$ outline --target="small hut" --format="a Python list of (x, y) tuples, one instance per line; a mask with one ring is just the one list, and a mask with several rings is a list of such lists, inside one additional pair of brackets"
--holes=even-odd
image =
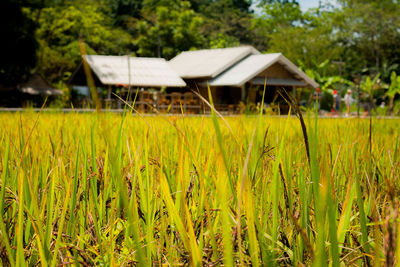
[(64, 93), (60, 90), (53, 88), (41, 75), (37, 74), (33, 74), (29, 79), (27, 82), (21, 84), (17, 87), (20, 92), (34, 96), (39, 96), (37, 95), (46, 96), (58, 96), (63, 94)]
[(53, 88), (39, 73), (33, 73), (27, 81), (15, 86), (4, 86), (0, 85), (0, 106), (5, 107), (19, 107), (29, 105), (38, 106), (42, 105), (45, 97), (50, 97), (50, 99), (63, 94), (63, 91)]
[[(93, 78), (95, 83), (98, 88), (104, 88), (107, 92), (104, 101), (114, 108), (121, 108), (121, 103), (117, 98), (113, 97), (112, 92), (115, 91), (123, 98), (128, 97), (130, 101), (135, 95), (136, 90), (140, 88), (139, 99), (135, 103), (140, 105), (144, 108), (149, 102), (152, 106), (155, 99), (153, 98), (155, 94), (149, 94), (149, 89), (160, 90), (164, 88), (180, 88), (187, 85), (168, 64), (163, 58), (130, 57), (131, 56), (113, 56), (87, 55), (85, 58), (93, 74)], [(72, 86), (72, 88), (77, 90), (83, 94), (89, 95), (87, 86), (87, 80), (81, 64), (72, 76), (69, 82)]]
[(266, 86), (266, 90), (265, 103), (270, 103), (279, 98), (277, 91), (278, 88), (283, 88), (289, 92), (296, 93), (296, 88), (315, 88), (319, 85), (310, 78), (295, 65), (280, 53), (262, 54), (254, 48), (250, 46), (245, 46), (241, 47), (216, 49), (211, 49), (183, 52), (168, 62), (171, 66), (185, 81), (192, 89), (199, 89), (202, 95), (207, 97), (208, 86), (212, 93), (214, 103), (222, 110), (231, 109), (240, 103), (256, 103), (261, 102), (263, 88)]
[[(190, 110), (194, 113), (202, 111), (206, 107), (192, 94), (191, 90), (199, 91), (207, 100), (208, 96), (208, 87), (210, 87), (214, 103), (219, 110), (236, 113), (246, 104), (254, 105), (261, 102), (263, 89), (266, 88), (266, 94), (263, 105), (279, 101), (278, 88), (283, 88), (288, 92), (296, 93), (296, 88), (315, 88), (319, 85), (280, 53), (262, 54), (252, 46), (241, 46), (239, 47), (186, 51), (181, 53), (169, 61), (161, 58), (149, 58), (122, 56), (107, 56), (89, 55), (84, 58), (92, 71), (96, 87), (104, 88), (103, 93), (104, 101), (109, 103), (112, 108), (120, 108), (122, 103), (112, 95), (113, 90), (124, 99), (134, 96), (134, 92), (139, 88), (139, 97), (134, 104), (144, 105), (158, 110), (167, 109), (178, 113), (183, 105), (185, 111)], [(89, 96), (86, 77), (81, 64), (71, 78), (69, 83), (76, 89), (82, 92), (86, 90), (86, 95)], [(127, 94), (130, 89), (132, 94)]]

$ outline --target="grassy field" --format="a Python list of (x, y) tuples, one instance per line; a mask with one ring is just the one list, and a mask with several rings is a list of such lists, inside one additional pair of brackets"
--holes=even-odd
[(244, 265), (313, 266), (392, 265), (400, 255), (398, 234), (399, 182), (400, 165), (399, 144), (400, 121), (395, 119), (366, 119), (316, 119), (306, 116), (307, 142), (298, 118), (232, 117), (224, 120), (213, 117), (145, 117), (111, 114), (63, 114), (23, 112), (14, 114), (0, 113), (0, 265), (23, 266), (59, 266), (63, 264), (116, 266), (143, 265)]

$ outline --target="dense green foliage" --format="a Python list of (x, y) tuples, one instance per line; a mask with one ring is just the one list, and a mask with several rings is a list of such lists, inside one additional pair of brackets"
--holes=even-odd
[(36, 28), (34, 20), (22, 12), (22, 6), (18, 1), (12, 0), (4, 0), (0, 2), (0, 34), (1, 38), (0, 45), (0, 85), (7, 86), (23, 81), (28, 78), (30, 70), (35, 67), (36, 61), (36, 55), (37, 41), (35, 38), (34, 33)]
[(299, 122), (294, 118), (242, 117), (228, 118), (224, 121), (213, 117), (155, 117), (123, 116), (110, 113), (90, 114), (41, 114), (27, 112), (20, 114), (0, 113), (0, 265), (23, 266), (56, 266), (69, 264), (87, 266), (147, 266), (151, 265), (232, 266), (353, 266), (391, 266), (400, 258), (399, 211), (399, 180), (400, 166), (398, 133), (400, 125), (397, 119), (362, 119), (305, 119), (308, 135), (306, 143)]
[[(380, 72), (381, 88), (386, 89), (384, 84), (389, 84), (392, 71), (399, 73), (400, 55), (400, 18), (398, 14), (400, 10), (400, 2), (395, 0), (340, 0), (338, 5), (333, 6), (322, 0), (320, 7), (303, 12), (296, 0), (190, 0), (186, 1), (170, 0), (108, 0), (104, 1), (88, 0), (65, 0), (61, 1), (39, 0), (4, 0), (2, 4), (1, 12), (13, 14), (11, 19), (1, 16), (2, 35), (6, 37), (1, 52), (5, 59), (0, 62), (0, 79), (2, 83), (19, 81), (30, 71), (41, 72), (52, 84), (57, 84), (68, 79), (81, 60), (78, 45), (79, 37), (86, 43), (88, 53), (99, 54), (151, 56), (169, 59), (185, 50), (234, 46), (245, 44), (253, 45), (262, 52), (281, 52), (301, 68), (319, 79), (322, 88), (329, 90), (338, 85), (355, 87), (354, 78), (359, 77), (358, 81), (366, 80), (366, 76), (374, 77)], [(373, 97), (380, 97), (380, 101), (385, 101), (385, 90), (377, 93)]]

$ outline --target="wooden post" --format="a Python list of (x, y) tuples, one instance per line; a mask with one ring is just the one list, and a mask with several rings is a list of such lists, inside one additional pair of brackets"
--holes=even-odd
[(245, 84), (241, 86), (241, 99), (244, 103), (245, 101), (245, 96), (246, 98), (245, 91)]

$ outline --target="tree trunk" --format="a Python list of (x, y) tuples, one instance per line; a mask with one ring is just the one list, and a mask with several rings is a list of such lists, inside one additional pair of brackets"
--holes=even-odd
[(372, 107), (377, 115), (378, 115), (377, 108), (375, 104), (375, 102), (372, 94), (370, 95), (370, 99), (372, 106)]
[(393, 111), (394, 101), (394, 96), (392, 97), (390, 97), (389, 102), (388, 111), (388, 115), (392, 115)]

